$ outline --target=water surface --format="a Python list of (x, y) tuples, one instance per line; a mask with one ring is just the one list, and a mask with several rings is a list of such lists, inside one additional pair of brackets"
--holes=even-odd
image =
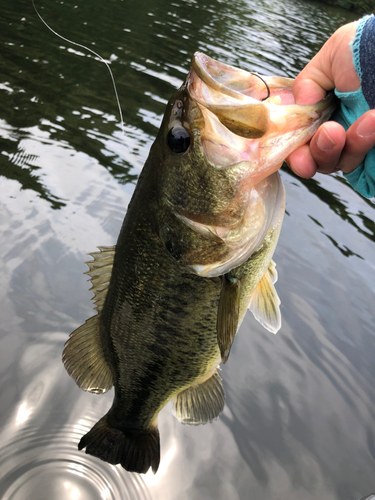
[(160, 415), (162, 460), (158, 475), (136, 476), (77, 451), (77, 441), (111, 406), (112, 392), (101, 397), (83, 393), (66, 374), (61, 363), (61, 351), (69, 333), (93, 314), (84, 261), (97, 245), (114, 245), (138, 176), (160, 124), (167, 100), (186, 77), (192, 53), (197, 49), (234, 66), (266, 74), (294, 77), (337, 27), (355, 18), (352, 14), (309, 1), (216, 0), (104, 1), (37, 1), (37, 5), (46, 22), (64, 36), (95, 50), (110, 64), (116, 80), (124, 117), (124, 137), (108, 71), (95, 56), (52, 35), (38, 19), (29, 1), (15, 0), (4, 5), (1, 18), (0, 103), (1, 280), (0, 371), (0, 498), (8, 500), (41, 499), (168, 499), (356, 500), (375, 491), (375, 337), (374, 333), (375, 273), (375, 204), (354, 192), (340, 175), (302, 180), (283, 169), (281, 173), (287, 192), (287, 212), (276, 254), (283, 325), (276, 337), (265, 330), (247, 314), (222, 375), (227, 396), (224, 414), (214, 424), (198, 427), (183, 426), (174, 419), (168, 406)]

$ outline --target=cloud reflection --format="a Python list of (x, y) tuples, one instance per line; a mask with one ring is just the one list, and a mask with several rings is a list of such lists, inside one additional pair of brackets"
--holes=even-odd
[(68, 498), (72, 500), (79, 500), (81, 496), (79, 491), (78, 488), (77, 488), (69, 482), (65, 481), (64, 484), (65, 489), (67, 490), (65, 494), (65, 498)]
[(31, 410), (27, 408), (27, 404), (26, 402), (21, 404), (17, 413), (16, 420), (16, 424), (21, 424), (27, 421), (32, 412)]
[(153, 474), (151, 469), (144, 475), (143, 479), (145, 483), (148, 487), (153, 486), (158, 484), (163, 477), (168, 471), (169, 466), (171, 463), (176, 453), (176, 448), (177, 450), (176, 444), (172, 444), (166, 453), (162, 458), (159, 468), (156, 474)]

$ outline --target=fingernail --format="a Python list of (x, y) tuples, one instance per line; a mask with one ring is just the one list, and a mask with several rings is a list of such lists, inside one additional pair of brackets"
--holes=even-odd
[(336, 144), (332, 139), (325, 129), (323, 128), (320, 132), (316, 143), (319, 149), (325, 152), (332, 150)]
[(359, 123), (359, 124), (357, 128), (357, 135), (360, 137), (367, 137), (373, 135), (375, 132), (375, 116), (371, 115), (366, 117)]

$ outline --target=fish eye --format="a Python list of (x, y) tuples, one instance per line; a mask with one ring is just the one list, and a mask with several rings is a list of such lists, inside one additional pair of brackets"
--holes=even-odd
[(187, 151), (190, 145), (191, 140), (189, 134), (187, 130), (181, 126), (173, 126), (169, 131), (167, 135), (167, 144), (170, 150), (174, 153), (181, 154)]

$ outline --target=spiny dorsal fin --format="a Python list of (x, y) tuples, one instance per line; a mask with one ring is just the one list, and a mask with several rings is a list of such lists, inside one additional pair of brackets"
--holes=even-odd
[(103, 393), (109, 390), (113, 385), (113, 378), (111, 370), (106, 361), (103, 352), (100, 337), (99, 328), (100, 312), (104, 303), (108, 288), (112, 270), (115, 251), (115, 247), (98, 247), (99, 252), (94, 252), (90, 254), (95, 260), (86, 262), (90, 270), (85, 273), (91, 276), (90, 280), (92, 284), (91, 290), (94, 294), (93, 300), (98, 314), (88, 320), (81, 326), (71, 333), (63, 352), (63, 363), (68, 373), (83, 390), (95, 393)]
[(222, 360), (224, 364), (228, 359), (233, 341), (237, 331), (239, 320), (239, 306), (240, 284), (240, 280), (234, 279), (229, 279), (227, 275), (222, 276), (222, 285), (218, 309), (217, 324), (217, 338)]
[(95, 308), (99, 313), (102, 309), (107, 292), (110, 280), (112, 270), (115, 251), (115, 247), (98, 247), (99, 252), (94, 252), (90, 254), (94, 260), (86, 262), (90, 270), (85, 273), (89, 275), (92, 286), (90, 289), (94, 294), (93, 301), (95, 304)]
[(96, 315), (88, 320), (71, 334), (64, 348), (62, 360), (67, 371), (81, 389), (94, 393), (103, 393), (108, 391), (113, 385), (113, 376), (110, 368), (105, 360), (101, 344), (99, 330), (99, 320), (100, 316)]
[(280, 300), (273, 284), (277, 278), (277, 274), (274, 263), (272, 260), (269, 267), (254, 292), (249, 303), (249, 308), (257, 320), (267, 329), (273, 333), (277, 333), (281, 326)]
[(224, 409), (225, 395), (220, 376), (215, 367), (213, 374), (201, 382), (186, 389), (177, 395), (174, 401), (174, 414), (179, 421), (185, 424), (195, 425), (204, 424), (218, 418)]

